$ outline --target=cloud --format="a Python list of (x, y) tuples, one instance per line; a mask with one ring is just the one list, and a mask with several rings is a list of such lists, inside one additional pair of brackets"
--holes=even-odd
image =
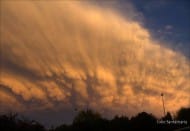
[(166, 109), (170, 111), (175, 111), (184, 106), (189, 106), (190, 96), (189, 98), (190, 88), (190, 69), (189, 71), (190, 64), (189, 60), (179, 53), (165, 47), (156, 40), (152, 39), (150, 32), (141, 25), (139, 21), (127, 17), (123, 17), (115, 10), (94, 6), (87, 2), (67, 1), (46, 2), (40, 1), (2, 1), (1, 30), (1, 82), (0, 80), (2, 90), (0, 90), (1, 104), (1, 112), (11, 108), (10, 103), (14, 104), (15, 110), (22, 112), (26, 110), (29, 112), (40, 111), (48, 109), (57, 110), (69, 108), (84, 108), (89, 107), (99, 111), (106, 115), (124, 114), (133, 115), (140, 111), (144, 110), (153, 113), (158, 116), (162, 116), (162, 104), (159, 96), (162, 91), (165, 95)]
[(173, 26), (171, 25), (166, 25), (165, 28), (165, 30), (169, 30), (173, 29)]

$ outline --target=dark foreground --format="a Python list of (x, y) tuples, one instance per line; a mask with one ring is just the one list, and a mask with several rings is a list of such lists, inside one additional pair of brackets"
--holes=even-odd
[(33, 120), (27, 120), (22, 118), (18, 118), (18, 115), (14, 114), (2, 115), (0, 115), (0, 130), (3, 131), (133, 131), (144, 130), (165, 131), (171, 131), (184, 128), (184, 130), (190, 130), (189, 125), (190, 127), (190, 108), (183, 108), (179, 110), (174, 118), (173, 119), (169, 112), (168, 114), (167, 112), (166, 116), (161, 119), (158, 119), (151, 114), (149, 114), (145, 112), (140, 113), (130, 119), (129, 118), (125, 116), (120, 116), (122, 117), (115, 116), (112, 120), (108, 120), (104, 118), (102, 118), (100, 114), (91, 110), (79, 111), (78, 115), (74, 118), (73, 123), (70, 125), (66, 125), (64, 124), (54, 128), (50, 129), (45, 129), (45, 127), (39, 123)]

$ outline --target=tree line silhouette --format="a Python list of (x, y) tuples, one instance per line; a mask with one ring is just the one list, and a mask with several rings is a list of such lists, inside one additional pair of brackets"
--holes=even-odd
[[(19, 118), (17, 114), (12, 113), (4, 115), (0, 115), (0, 130), (3, 131), (135, 131), (145, 129), (145, 130), (164, 131), (172, 131), (180, 128), (189, 127), (190, 125), (190, 108), (181, 108), (177, 113), (175, 117), (172, 117), (170, 113), (168, 112), (165, 116), (160, 119), (158, 119), (154, 116), (151, 114), (144, 112), (142, 112), (138, 114), (130, 119), (126, 116), (115, 116), (113, 119), (109, 120), (102, 117), (99, 113), (89, 109), (80, 111), (78, 113), (75, 117), (73, 121), (70, 125), (63, 124), (54, 128), (48, 129), (47, 129), (37, 121), (24, 119), (23, 118)], [(187, 123), (166, 123), (172, 121), (183, 121)], [(187, 128), (188, 131), (190, 128)]]

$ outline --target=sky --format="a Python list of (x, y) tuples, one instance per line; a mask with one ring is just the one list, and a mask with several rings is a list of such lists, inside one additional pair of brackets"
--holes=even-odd
[(122, 0), (114, 1), (76, 1), (72, 0), (46, 1), (1, 1), (0, 46), (1, 53), (0, 56), (1, 63), (0, 64), (0, 113), (11, 112), (17, 112), (20, 114), (39, 121), (46, 126), (57, 125), (63, 123), (70, 123), (77, 112), (75, 109), (80, 110), (90, 108), (101, 113), (103, 117), (111, 118), (116, 115), (126, 115), (130, 117), (140, 112), (145, 111), (153, 114), (158, 118), (163, 116), (162, 103), (160, 94), (164, 92), (166, 111), (170, 111), (173, 114), (182, 107), (190, 107), (190, 47), (190, 36), (189, 38), (190, 17), (189, 0), (179, 0), (165, 1), (147, 0), (143, 1), (133, 0), (126, 1)]
[(180, 51), (182, 53), (186, 56), (190, 58), (190, 43), (189, 45), (190, 37), (190, 29), (189, 31), (190, 25), (190, 11), (189, 7), (190, 5), (190, 1), (186, 0), (167, 0), (169, 1), (161, 0), (158, 1), (154, 0), (147, 0), (143, 1), (133, 0), (134, 4), (137, 10), (142, 13), (142, 14), (145, 18), (145, 23), (144, 21), (145, 26), (149, 29), (154, 37), (160, 40), (166, 41), (170, 42), (169, 47), (176, 51)]

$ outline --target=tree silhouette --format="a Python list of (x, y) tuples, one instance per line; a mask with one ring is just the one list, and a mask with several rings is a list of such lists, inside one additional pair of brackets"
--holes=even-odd
[(110, 130), (113, 131), (117, 131), (115, 130), (120, 131), (127, 130), (131, 129), (130, 121), (128, 117), (122, 116), (121, 117), (115, 116), (114, 119), (113, 118), (110, 122)]
[(33, 121), (26, 120), (22, 120), (17, 118), (18, 115), (14, 113), (11, 113), (7, 115), (1, 115), (0, 118), (0, 130), (3, 131), (45, 131), (45, 129), (41, 124), (37, 122), (32, 120)]
[(181, 108), (177, 113), (176, 118), (175, 116), (174, 120), (182, 121), (186, 121), (187, 123), (180, 124), (176, 124), (175, 127), (175, 129), (179, 129), (179, 131), (189, 131), (190, 129), (190, 108)]
[(80, 111), (76, 117), (74, 118), (73, 123), (74, 124), (86, 122), (92, 122), (102, 119), (101, 115), (99, 113), (95, 112), (91, 111), (93, 110), (88, 109), (85, 111)]
[(155, 130), (156, 128), (156, 123), (157, 125), (156, 120), (156, 118), (151, 114), (145, 113), (147, 112), (144, 112), (140, 113), (136, 116), (131, 118), (131, 122), (132, 128), (133, 130), (144, 129), (148, 129)]
[(161, 119), (164, 120), (173, 120), (171, 115), (170, 112), (166, 112), (168, 113)]
[(105, 125), (109, 125), (107, 124), (107, 120), (103, 119), (100, 114), (89, 109), (85, 110), (87, 111), (80, 111), (76, 117), (74, 118), (73, 123), (73, 128), (71, 129), (78, 131), (88, 130), (93, 131), (102, 131), (106, 130), (108, 129), (105, 129), (109, 127)]
[[(151, 114), (145, 113), (147, 112), (142, 112), (134, 116), (130, 119), (128, 117), (124, 116), (116, 116), (111, 120), (106, 119), (104, 118), (98, 113), (92, 110), (88, 109), (83, 111), (79, 111), (75, 118), (74, 117), (73, 123), (69, 125), (63, 124), (54, 128), (48, 130), (51, 131), (125, 131), (148, 130), (161, 131), (159, 130), (168, 131), (172, 131), (174, 130), (183, 128), (188, 130), (189, 128), (185, 128), (190, 124), (190, 108), (182, 108), (177, 112), (177, 116), (176, 117), (172, 119), (172, 115), (168, 112), (163, 118), (159, 119), (158, 119)], [(3, 131), (47, 131), (44, 127), (44, 126), (37, 122), (38, 121), (23, 119), (19, 118), (17, 114), (13, 113), (9, 113), (11, 114), (4, 115), (0, 115), (0, 130)], [(186, 121), (189, 123), (187, 124), (158, 124), (157, 121), (171, 121), (174, 120)]]
[(183, 120), (187, 121), (187, 122), (190, 127), (190, 108), (181, 108), (177, 113), (176, 120)]

